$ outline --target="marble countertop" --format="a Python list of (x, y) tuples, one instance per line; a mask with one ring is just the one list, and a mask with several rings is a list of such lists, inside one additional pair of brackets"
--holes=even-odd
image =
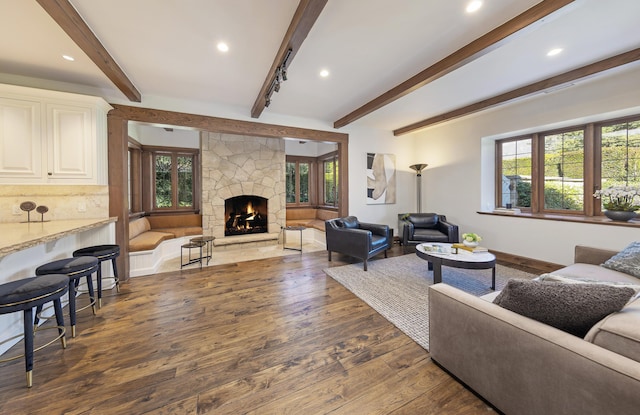
[(117, 221), (116, 217), (108, 218), (67, 220), (43, 222), (17, 223), (0, 223), (0, 258), (10, 254), (16, 252), (44, 243), (57, 240), (69, 235), (82, 232)]

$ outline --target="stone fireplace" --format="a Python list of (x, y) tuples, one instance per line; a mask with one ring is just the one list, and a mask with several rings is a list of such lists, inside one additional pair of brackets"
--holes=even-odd
[[(234, 241), (241, 244), (243, 240), (268, 241), (275, 244), (282, 227), (286, 224), (285, 180), (285, 143), (282, 139), (207, 132), (201, 132), (202, 192), (202, 212), (203, 234), (216, 237), (215, 244), (222, 246)], [(247, 208), (234, 205), (232, 201), (239, 197), (250, 197), (252, 204), (251, 209), (259, 208), (260, 215), (267, 217), (260, 233), (246, 232), (246, 223), (242, 223), (242, 216), (249, 214)], [(238, 218), (240, 225), (236, 222), (236, 231), (228, 232), (227, 225), (231, 218), (227, 204), (232, 204), (231, 208), (235, 211), (242, 212)]]

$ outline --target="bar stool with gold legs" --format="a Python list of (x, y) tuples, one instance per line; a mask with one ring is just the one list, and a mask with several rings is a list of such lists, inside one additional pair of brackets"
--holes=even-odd
[(90, 256), (97, 258), (99, 262), (97, 274), (98, 307), (101, 308), (102, 304), (102, 274), (101, 270), (102, 266), (102, 262), (111, 260), (114, 275), (113, 279), (118, 293), (120, 292), (119, 280), (117, 268), (116, 259), (120, 253), (120, 249), (119, 245), (114, 245), (108, 244), (106, 245), (98, 245), (79, 249), (73, 252), (73, 257)]
[[(68, 258), (54, 261), (43, 265), (36, 269), (36, 275), (59, 274), (65, 274), (68, 278), (69, 304), (69, 312), (72, 338), (76, 336), (76, 311), (80, 311), (91, 306), (94, 316), (96, 313), (96, 299), (93, 288), (93, 284), (91, 274), (97, 271), (99, 262), (96, 257), (86, 257)], [(80, 309), (76, 310), (76, 294), (78, 286), (82, 277), (86, 277), (86, 281), (89, 294), (90, 302), (88, 305)], [(36, 322), (37, 323), (39, 312), (42, 310), (42, 305), (37, 309)]]
[[(23, 311), (24, 339), (24, 354), (0, 360), (0, 362), (4, 362), (25, 356), (27, 387), (32, 387), (33, 381), (32, 373), (34, 352), (52, 344), (55, 340), (60, 339), (64, 349), (66, 347), (64, 321), (62, 312), (61, 297), (68, 291), (69, 279), (66, 275), (52, 274), (27, 278), (6, 283), (0, 285), (0, 314), (5, 314)], [(57, 325), (49, 328), (58, 328), (58, 336), (52, 340), (34, 350), (34, 333), (44, 328), (35, 328), (33, 313), (33, 307), (39, 307), (53, 300)], [(10, 341), (21, 336), (16, 336), (4, 341)]]

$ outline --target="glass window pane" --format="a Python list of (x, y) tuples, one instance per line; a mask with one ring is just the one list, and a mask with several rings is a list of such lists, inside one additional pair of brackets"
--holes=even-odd
[(299, 203), (309, 203), (309, 163), (299, 163), (299, 170), (300, 188)]
[(601, 182), (600, 184), (602, 189), (612, 186), (640, 186), (640, 120), (637, 121), (627, 122), (601, 127), (601, 133), (602, 141)]
[(331, 206), (337, 206), (337, 159), (333, 158), (335, 159), (327, 160), (324, 163), (324, 204)]
[(171, 181), (172, 159), (171, 155), (156, 155), (155, 160), (155, 171), (156, 177), (155, 176), (156, 195), (156, 207), (163, 208), (172, 207), (172, 185)]
[(286, 162), (286, 203), (296, 203), (296, 163), (292, 162)]
[(189, 156), (177, 156), (177, 163), (178, 185), (178, 207), (193, 207), (193, 157)]
[(567, 210), (580, 211), (584, 210), (584, 130), (575, 130), (544, 136), (544, 143), (545, 152), (544, 157), (544, 208), (554, 210)]
[(532, 140), (529, 138), (517, 140), (501, 143), (502, 157), (502, 185), (500, 189), (501, 201), (501, 206), (505, 207), (510, 204), (513, 207), (531, 207), (531, 146)]

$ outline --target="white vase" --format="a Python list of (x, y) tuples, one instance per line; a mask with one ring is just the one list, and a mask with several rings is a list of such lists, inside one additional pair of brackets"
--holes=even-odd
[(475, 242), (468, 241), (465, 239), (463, 239), (463, 244), (468, 247), (477, 247), (479, 243), (474, 241)]

